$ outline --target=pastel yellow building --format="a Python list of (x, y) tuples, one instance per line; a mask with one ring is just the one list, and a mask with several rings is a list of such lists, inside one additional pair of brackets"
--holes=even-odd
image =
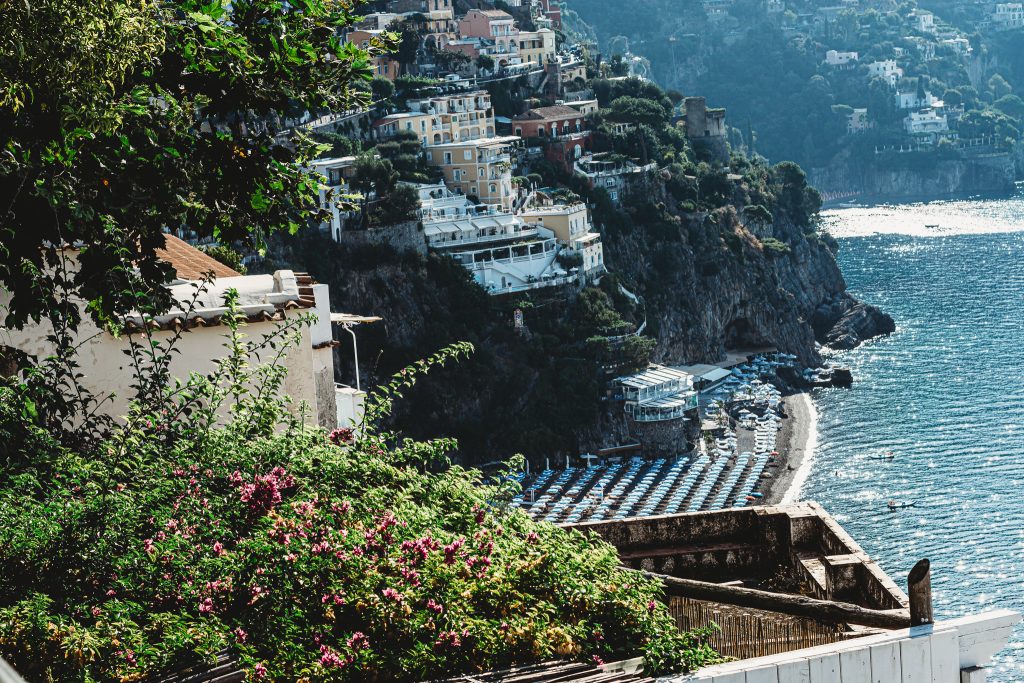
[(459, 194), (476, 196), (482, 203), (500, 206), (511, 211), (515, 195), (512, 183), (512, 165), (511, 152), (522, 139), (516, 136), (505, 136), (433, 145), (425, 149), (428, 163), (442, 170), (447, 186), (453, 191)]
[(518, 36), (519, 50), (519, 55), (522, 62), (543, 66), (555, 60), (556, 52), (556, 40), (554, 31), (548, 28), (542, 28), (536, 31), (520, 31)]

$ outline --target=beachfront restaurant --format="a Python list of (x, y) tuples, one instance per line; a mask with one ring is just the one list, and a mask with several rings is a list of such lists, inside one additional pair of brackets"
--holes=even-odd
[(642, 402), (627, 402), (624, 407), (626, 413), (637, 422), (652, 422), (684, 418), (686, 411), (697, 409), (697, 394), (692, 391)]
[(624, 409), (627, 415), (639, 422), (650, 422), (679, 419), (684, 417), (686, 412), (697, 408), (697, 394), (693, 390), (693, 377), (685, 372), (664, 366), (652, 365), (642, 372), (634, 375), (619, 378), (615, 381), (621, 389), (621, 395), (625, 402)]
[(687, 373), (668, 367), (657, 365), (652, 365), (642, 372), (634, 375), (619, 378), (615, 381), (622, 389), (624, 399), (628, 402), (643, 402), (672, 395), (692, 389), (692, 377)]

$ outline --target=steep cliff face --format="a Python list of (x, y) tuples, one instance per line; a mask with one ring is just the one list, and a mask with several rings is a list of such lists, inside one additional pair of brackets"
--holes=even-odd
[(824, 193), (848, 194), (854, 192), (877, 198), (898, 199), (947, 196), (974, 193), (995, 193), (1013, 191), (1016, 174), (1014, 154), (998, 152), (971, 156), (961, 159), (930, 161), (918, 168), (909, 163), (896, 168), (876, 164), (865, 168), (850, 161), (847, 154), (840, 155), (828, 167), (812, 169), (810, 175), (812, 183)]
[[(846, 293), (844, 280), (827, 241), (814, 234), (806, 235), (794, 227), (778, 224), (757, 229), (759, 236), (744, 227), (732, 207), (713, 212), (685, 215), (674, 230), (638, 230), (606, 239), (609, 267), (638, 289), (647, 301), (649, 325), (659, 341), (654, 360), (673, 363), (721, 361), (727, 349), (769, 346), (797, 355), (801, 362), (811, 366), (821, 361), (815, 347), (816, 318), (821, 341), (827, 338), (835, 324), (858, 303)], [(856, 329), (843, 332), (837, 329), (833, 336), (859, 337)], [(882, 315), (871, 306), (863, 309), (871, 319)]]
[[(603, 401), (604, 381), (581, 320), (581, 291), (574, 289), (552, 289), (511, 297), (491, 297), (475, 286), (461, 267), (445, 258), (371, 248), (352, 249), (320, 238), (297, 248), (293, 258), (330, 287), (335, 310), (380, 315), (384, 322), (358, 327), (362, 386), (373, 386), (400, 368), (456, 340), (474, 342), (478, 351), (470, 358), (431, 374), (398, 403), (394, 426), (414, 437), (456, 436), (460, 443), (459, 460), (480, 465), (523, 452), (537, 465), (569, 455), (637, 440), (619, 409), (611, 411)], [(855, 344), (862, 336), (883, 330), (885, 317), (875, 309), (858, 304), (848, 294), (827, 239), (781, 223), (745, 227), (732, 205), (709, 213), (682, 213), (663, 194), (656, 210), (649, 205), (604, 234), (606, 260), (612, 273), (601, 288), (614, 294), (616, 280), (642, 298), (643, 306), (635, 306), (623, 295), (616, 303), (622, 314), (638, 323), (645, 314), (648, 334), (658, 341), (654, 361), (676, 364), (721, 360), (728, 349), (770, 345), (798, 356), (808, 366), (818, 362), (815, 337)], [(354, 370), (347, 337), (337, 351), (338, 381), (352, 382)], [(526, 327), (518, 332), (512, 325), (512, 311), (518, 307), (524, 312)]]

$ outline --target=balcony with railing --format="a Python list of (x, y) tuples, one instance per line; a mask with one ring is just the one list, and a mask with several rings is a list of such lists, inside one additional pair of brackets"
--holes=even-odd
[(682, 419), (688, 411), (697, 409), (697, 393), (691, 391), (639, 403), (627, 402), (624, 407), (626, 414), (638, 422), (653, 422)]

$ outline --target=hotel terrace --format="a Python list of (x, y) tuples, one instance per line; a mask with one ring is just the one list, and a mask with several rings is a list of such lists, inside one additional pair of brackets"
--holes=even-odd
[[(433, 185), (418, 185), (420, 204), (419, 214), (428, 248), (450, 256), (466, 268), (480, 285), (493, 294), (498, 294), (586, 281), (603, 270), (603, 253), (599, 235), (590, 231), (585, 208), (582, 204), (546, 207), (527, 215), (536, 219), (532, 223), (495, 204), (474, 204), (466, 195), (454, 194), (441, 183)], [(564, 265), (569, 258), (578, 258), (579, 266)]]
[(687, 373), (660, 365), (652, 365), (643, 372), (615, 380), (616, 384), (621, 387), (625, 413), (638, 422), (653, 422), (684, 419), (686, 413), (697, 409), (698, 399), (697, 394), (693, 389), (693, 378)]

